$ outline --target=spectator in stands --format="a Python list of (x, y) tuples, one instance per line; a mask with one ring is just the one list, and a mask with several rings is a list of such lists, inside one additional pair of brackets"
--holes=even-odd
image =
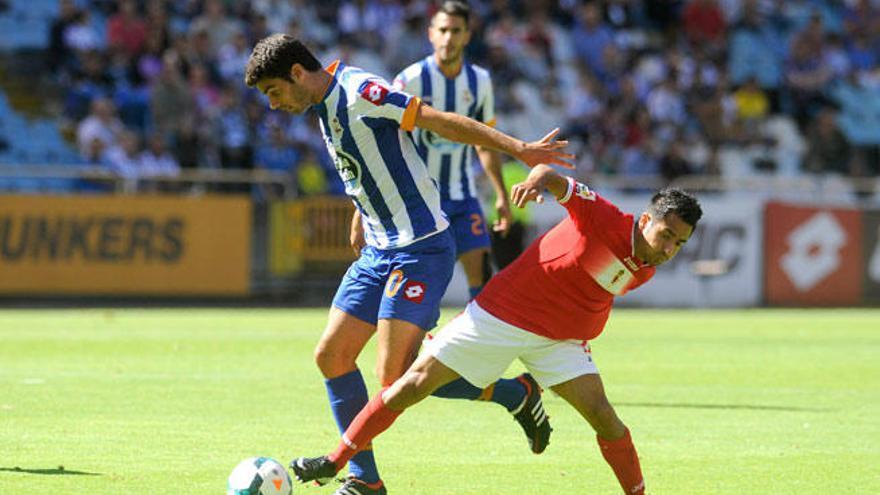
[(116, 114), (116, 109), (112, 101), (107, 98), (96, 98), (91, 104), (91, 110), (89, 115), (79, 123), (77, 130), (77, 143), (82, 156), (89, 156), (95, 139), (99, 140), (106, 149), (114, 147), (117, 143), (124, 129), (123, 125)]
[(218, 67), (220, 75), (225, 83), (237, 83), (243, 91), (244, 88), (244, 71), (250, 52), (250, 46), (248, 45), (247, 38), (243, 30), (234, 34), (229, 43), (222, 46), (218, 55)]
[(665, 123), (677, 125), (681, 125), (685, 122), (686, 116), (683, 96), (679, 91), (676, 84), (676, 74), (670, 73), (658, 86), (651, 90), (647, 97), (646, 102), (647, 107), (652, 119), (660, 123)]
[(760, 86), (768, 95), (772, 109), (778, 109), (779, 88), (782, 82), (782, 61), (785, 54), (784, 42), (780, 34), (771, 23), (766, 20), (759, 9), (758, 2), (753, 0), (744, 3), (741, 22), (735, 26), (728, 48), (729, 54), (727, 69), (729, 73), (730, 82), (735, 85), (741, 85), (751, 78), (755, 78)]
[(606, 47), (614, 42), (613, 33), (602, 21), (598, 3), (594, 2), (583, 3), (579, 10), (576, 23), (572, 35), (572, 40), (578, 56), (583, 63), (593, 72), (602, 72), (604, 68), (603, 63), (603, 53)]
[(154, 177), (158, 176), (169, 177), (178, 176), (180, 173), (180, 166), (177, 160), (169, 150), (166, 143), (167, 138), (158, 132), (154, 132), (149, 136), (146, 148), (142, 151), (139, 157), (139, 165), (140, 175), (144, 177)]
[[(824, 93), (833, 76), (832, 72), (821, 55), (821, 51), (815, 51), (814, 42), (808, 37), (797, 37), (793, 39), (785, 74), (787, 91), (792, 113), (801, 130), (805, 130), (811, 117), (816, 111), (817, 107), (826, 103)], [(820, 56), (816, 56), (817, 52)]]
[(660, 172), (664, 180), (668, 184), (682, 176), (693, 174), (693, 165), (688, 161), (685, 144), (680, 135), (677, 135), (667, 148), (661, 159), (659, 164)]
[(75, 15), (71, 23), (68, 24), (63, 33), (64, 47), (76, 54), (96, 50), (100, 50), (104, 48), (104, 38), (100, 35), (96, 26), (93, 22), (92, 16), (89, 10), (78, 10)]
[(133, 58), (140, 53), (144, 46), (147, 35), (147, 25), (137, 11), (137, 6), (134, 0), (121, 0), (118, 4), (118, 12), (111, 16), (107, 23), (107, 36), (108, 47), (112, 50), (120, 51)]
[(752, 77), (747, 82), (733, 93), (733, 99), (736, 106), (737, 116), (741, 121), (750, 122), (760, 122), (768, 115), (769, 109), (769, 100), (766, 94), (759, 86), (756, 78)]
[(210, 53), (217, 54), (222, 46), (231, 42), (234, 35), (242, 30), (243, 27), (237, 19), (227, 16), (225, 3), (221, 0), (207, 0), (204, 5), (204, 12), (193, 21), (190, 27), (191, 31), (197, 33), (205, 33), (208, 39)]
[[(288, 173), (295, 179), (300, 158), (300, 153), (287, 138), (283, 129), (277, 125), (272, 125), (268, 131), (268, 139), (258, 145), (254, 156), (255, 168), (268, 170), (276, 172)], [(264, 184), (255, 191), (261, 197), (272, 199), (280, 197), (281, 191), (276, 187), (270, 187)]]
[(136, 185), (136, 181), (142, 174), (140, 156), (140, 139), (138, 134), (129, 130), (123, 130), (120, 135), (118, 142), (108, 148), (104, 157), (104, 162), (114, 174), (126, 180), (125, 189), (128, 191), (133, 191)]
[(72, 50), (68, 46), (64, 37), (67, 28), (76, 22), (80, 15), (79, 10), (73, 0), (61, 0), (59, 3), (59, 11), (58, 16), (52, 21), (48, 46), (48, 62), (53, 71), (60, 71), (62, 76), (67, 71), (71, 70), (74, 63)]
[(249, 126), (245, 103), (240, 97), (235, 85), (228, 85), (223, 88), (219, 103), (216, 122), (217, 128), (217, 141), (220, 145), (221, 166), (225, 169), (252, 169), (253, 149), (251, 145), (252, 137), (251, 126)]
[(690, 0), (682, 12), (682, 26), (687, 39), (692, 45), (715, 52), (721, 51), (725, 40), (726, 30), (726, 23), (723, 13), (716, 0)]
[(409, 61), (418, 59), (431, 52), (431, 46), (425, 35), (425, 12), (419, 3), (413, 2), (405, 9), (403, 22), (391, 29), (388, 35), (383, 54), (384, 60), (389, 69), (391, 74), (396, 74), (406, 66)]
[(808, 130), (807, 138), (808, 144), (808, 149), (802, 165), (803, 170), (815, 174), (822, 174), (830, 172), (843, 175), (850, 175), (853, 166), (850, 146), (837, 124), (837, 112), (831, 107), (824, 107), (818, 114)]
[(179, 68), (179, 60), (175, 52), (167, 52), (163, 58), (163, 66), (159, 77), (154, 83), (151, 88), (150, 104), (153, 129), (173, 139), (179, 134), (186, 117), (192, 114), (195, 107), (195, 103), (190, 88), (186, 85)]

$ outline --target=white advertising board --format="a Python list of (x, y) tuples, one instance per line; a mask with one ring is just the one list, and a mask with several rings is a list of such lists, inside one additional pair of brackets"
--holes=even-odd
[[(764, 204), (763, 199), (725, 195), (713, 196), (705, 195), (700, 198), (704, 215), (691, 239), (674, 259), (658, 268), (657, 274), (650, 282), (618, 299), (616, 306), (669, 307), (742, 307), (759, 305), (762, 300), (762, 260)], [(551, 199), (533, 208), (533, 228), (529, 230), (540, 234), (550, 228), (565, 214), (565, 210)], [(605, 195), (623, 211), (638, 214), (646, 208), (650, 195)], [(447, 305), (463, 305), (467, 299), (467, 288), (460, 265), (443, 301)], [(715, 276), (699, 276), (694, 271), (694, 261), (721, 260), (728, 266), (727, 273)]]

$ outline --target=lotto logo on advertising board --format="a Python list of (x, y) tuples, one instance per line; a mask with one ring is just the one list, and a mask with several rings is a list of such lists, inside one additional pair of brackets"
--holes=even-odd
[(864, 281), (865, 299), (872, 302), (880, 302), (880, 210), (866, 211), (863, 215), (864, 234), (863, 245), (865, 260)]
[(778, 203), (769, 203), (766, 210), (765, 231), (765, 293), (768, 303), (787, 305), (845, 305), (858, 303), (861, 298), (863, 282), (862, 277), (863, 256), (861, 214), (858, 210), (823, 208), (796, 206)]

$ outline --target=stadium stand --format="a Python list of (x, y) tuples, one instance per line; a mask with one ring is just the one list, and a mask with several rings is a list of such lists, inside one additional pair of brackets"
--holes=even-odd
[[(471, 1), (478, 16), (468, 56), (494, 73), (500, 128), (525, 138), (563, 118), (567, 136), (579, 158), (577, 175), (614, 187), (638, 189), (690, 177), (713, 178), (835, 176), (846, 180), (876, 178), (880, 170), (880, 6), (873, 0), (828, 1), (696, 0), (662, 3), (634, 0), (501, 2)], [(267, 170), (289, 174), (296, 194), (341, 193), (341, 187), (312, 119), (269, 111), (242, 81), (243, 65), (255, 40), (280, 30), (305, 39), (327, 63), (337, 57), (389, 77), (429, 49), (423, 32), (433, 7), (427, 1), (303, 1), (254, 0), (250, 2), (135, 0), (10, 0), (0, 12), (0, 55), (6, 65), (25, 56), (42, 69), (15, 76), (50, 89), (38, 117), (21, 113), (13, 95), (0, 93), (0, 164), (7, 166), (89, 164), (138, 181), (140, 176), (161, 177), (194, 170)], [(108, 101), (105, 119), (112, 124), (99, 143), (76, 141), (77, 131), (91, 118), (95, 101)], [(159, 173), (141, 168), (140, 152), (149, 143), (166, 148), (177, 165)], [(83, 181), (50, 182), (5, 178), (3, 189), (42, 190), (91, 188)], [(121, 141), (128, 142), (131, 167), (119, 167)], [(253, 193), (260, 199), (274, 195), (264, 188)]]

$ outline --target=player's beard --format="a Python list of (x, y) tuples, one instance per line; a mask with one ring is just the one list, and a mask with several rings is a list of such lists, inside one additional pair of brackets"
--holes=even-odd
[[(456, 66), (460, 64), (462, 60), (463, 49), (459, 48), (454, 50), (449, 48), (439, 50), (439, 57), (440, 61), (443, 66)], [(444, 52), (446, 56), (444, 58)]]

